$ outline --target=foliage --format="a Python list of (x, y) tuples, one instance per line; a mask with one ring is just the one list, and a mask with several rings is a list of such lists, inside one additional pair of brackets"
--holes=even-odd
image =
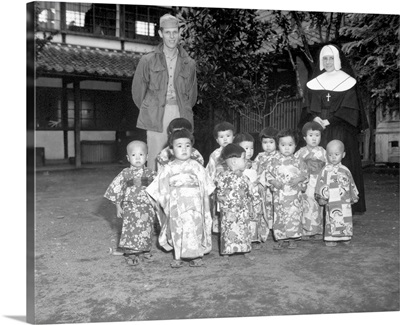
[(185, 42), (185, 47), (197, 63), (199, 88), (199, 104), (207, 108), (222, 110), (232, 109), (237, 112), (253, 106), (266, 107), (265, 102), (273, 90), (268, 87), (268, 74), (271, 70), (270, 58), (267, 54), (258, 52), (268, 37), (270, 29), (268, 24), (259, 20), (256, 10), (207, 8), (191, 8), (187, 11), (183, 11), (179, 15), (181, 20), (185, 21), (185, 26), (182, 32), (182, 37)]
[(343, 50), (348, 56), (357, 72), (360, 83), (368, 90), (371, 99), (374, 99), (375, 106), (381, 105), (389, 109), (394, 108), (399, 109), (399, 70), (400, 64), (399, 57), (400, 53), (399, 40), (399, 16), (395, 15), (361, 14), (352, 14), (349, 18), (349, 24), (341, 29), (341, 35), (348, 40), (343, 46)]

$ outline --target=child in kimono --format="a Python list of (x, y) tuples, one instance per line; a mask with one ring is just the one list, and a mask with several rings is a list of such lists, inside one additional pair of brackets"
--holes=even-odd
[(326, 246), (336, 246), (338, 241), (349, 245), (353, 235), (352, 213), (351, 204), (358, 202), (358, 190), (356, 186), (351, 173), (347, 167), (342, 165), (341, 161), (345, 155), (344, 144), (338, 140), (332, 140), (327, 145), (326, 149), (328, 162), (318, 177), (315, 192), (315, 196), (320, 205), (325, 205), (325, 228), (324, 239)]
[(301, 223), (303, 208), (302, 200), (303, 198), (302, 193), (305, 189), (305, 184), (308, 177), (307, 169), (304, 163), (294, 156), (295, 149), (297, 144), (297, 136), (296, 131), (289, 129), (285, 129), (278, 132), (277, 137), (278, 146), (280, 154), (267, 168), (267, 178), (269, 183), (273, 186), (276, 191), (273, 197), (274, 205), (274, 213), (273, 234), (278, 243), (272, 248), (280, 250), (287, 246), (292, 249), (297, 247), (296, 240), (300, 239), (302, 235), (302, 227)]
[(306, 164), (309, 176), (309, 180), (307, 184), (306, 190), (303, 194), (303, 207), (302, 230), (302, 240), (308, 240), (311, 238), (317, 240), (321, 240), (323, 237), (323, 207), (319, 205), (315, 198), (315, 188), (318, 175), (326, 163), (326, 152), (324, 148), (320, 146), (321, 136), (323, 128), (320, 124), (314, 121), (304, 123), (302, 130), (303, 137), (306, 142), (306, 146), (302, 147), (295, 153), (295, 157), (298, 158)]
[(143, 259), (151, 260), (151, 256), (150, 252), (152, 245), (153, 226), (155, 217), (155, 210), (150, 199), (145, 190), (155, 177), (156, 173), (144, 166), (147, 160), (147, 144), (141, 141), (132, 141), (127, 146), (127, 159), (131, 166), (123, 169), (114, 179), (105, 192), (104, 197), (108, 199), (116, 205), (117, 217), (122, 219), (122, 231), (119, 243), (119, 247), (123, 249), (123, 254), (128, 264), (133, 266), (139, 264), (139, 256)]
[(271, 185), (266, 180), (266, 174), (267, 166), (272, 163), (270, 162), (277, 157), (279, 153), (276, 149), (277, 147), (275, 138), (278, 132), (278, 130), (272, 127), (266, 127), (260, 132), (259, 136), (261, 144), (263, 151), (258, 154), (254, 160), (257, 166), (257, 175), (259, 180), (260, 186), (260, 191), (262, 199), (263, 215), (261, 222), (265, 222), (266, 226), (266, 237), (267, 239), (270, 230), (272, 230), (273, 220), (273, 192), (271, 189)]
[(243, 172), (246, 167), (245, 149), (237, 144), (232, 143), (223, 148), (221, 154), (221, 158), (226, 162), (229, 169), (224, 171), (217, 175), (216, 179), (217, 187), (217, 198), (220, 204), (221, 214), (220, 254), (226, 257), (236, 253), (242, 253), (251, 260), (255, 258), (248, 255), (252, 248), (252, 237), (250, 227), (250, 211), (252, 199), (252, 193), (250, 189), (252, 185), (249, 179)]
[(254, 139), (252, 135), (248, 133), (240, 133), (235, 136), (233, 143), (239, 144), (245, 151), (246, 166), (244, 173), (249, 179), (252, 185), (251, 188), (252, 194), (251, 198), (250, 219), (250, 226), (252, 238), (253, 248), (257, 250), (261, 248), (261, 242), (266, 242), (268, 233), (266, 224), (263, 215), (261, 196), (258, 182), (257, 171), (257, 164), (253, 161), (251, 159), (254, 153)]
[(185, 129), (181, 129), (171, 133), (169, 137), (169, 143), (175, 158), (164, 166), (153, 182), (147, 189), (148, 194), (161, 206), (165, 214), (166, 218), (161, 225), (161, 231), (159, 237), (159, 245), (168, 251), (174, 250), (174, 259), (170, 266), (175, 269), (184, 266), (184, 260), (189, 260), (189, 266), (195, 267), (205, 265), (202, 257), (211, 251), (211, 218), (209, 202), (209, 197), (216, 188), (203, 166), (191, 158), (192, 147), (194, 140), (192, 133)]
[[(168, 144), (157, 156), (156, 158), (157, 172), (160, 173), (162, 169), (169, 162), (175, 158), (173, 154), (173, 151)], [(193, 134), (193, 129), (192, 125), (188, 119), (182, 118), (174, 118), (170, 123), (167, 128), (167, 132), (168, 136), (173, 132), (177, 130), (186, 129)], [(197, 149), (192, 148), (190, 158), (196, 161), (202, 165), (204, 165), (204, 161), (203, 157)], [(158, 218), (156, 218), (156, 228), (160, 230), (160, 226), (165, 218), (163, 210), (157, 205), (157, 214)]]
[[(167, 132), (168, 136), (174, 131), (179, 130), (184, 128), (188, 130), (189, 132), (193, 133), (193, 128), (191, 122), (184, 118), (176, 118), (171, 121), (167, 128)], [(168, 145), (156, 156), (157, 167), (157, 171), (160, 172), (161, 168), (174, 158), (173, 154), (173, 150)], [(203, 167), (204, 161), (203, 157), (197, 149), (192, 148), (191, 159), (198, 161)]]
[[(206, 170), (211, 179), (215, 182), (216, 177), (218, 173), (222, 171), (228, 169), (226, 165), (220, 158), (221, 153), (223, 148), (227, 145), (233, 142), (235, 132), (234, 127), (231, 123), (225, 121), (218, 124), (214, 127), (213, 134), (214, 137), (219, 146), (218, 148), (213, 151), (210, 155)], [(216, 194), (214, 193), (211, 198), (212, 225), (212, 232), (216, 233), (220, 233), (220, 220), (218, 203), (216, 199)]]

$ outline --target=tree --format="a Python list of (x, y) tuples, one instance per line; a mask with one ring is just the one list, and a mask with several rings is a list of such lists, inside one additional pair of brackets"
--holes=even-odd
[(357, 72), (359, 81), (365, 92), (369, 94), (370, 104), (370, 111), (375, 113), (375, 108), (380, 106), (390, 114), (392, 110), (399, 110), (399, 70), (400, 64), (399, 57), (400, 53), (399, 38), (399, 15), (359, 14), (352, 14), (348, 16), (349, 24), (345, 26), (340, 30), (341, 34), (347, 41), (342, 48), (351, 61), (353, 66)]
[(260, 13), (264, 21), (270, 22), (275, 44), (272, 48), (275, 52), (287, 53), (287, 58), (291, 63), (296, 76), (297, 91), (300, 97), (303, 97), (303, 91), (300, 80), (296, 57), (300, 57), (308, 71), (308, 74), (311, 75), (314, 63), (312, 47), (318, 44), (334, 41), (340, 36), (339, 31), (344, 22), (343, 17), (343, 13), (287, 11), (265, 10), (261, 10)]
[[(259, 20), (256, 10), (236, 9), (201, 8), (190, 8), (186, 11), (182, 11), (176, 15), (185, 23), (182, 34), (188, 53), (195, 59), (197, 63), (199, 94), (197, 111), (209, 114), (208, 116), (203, 115), (203, 120), (208, 121), (209, 128), (212, 128), (216, 120), (229, 119), (233, 120), (233, 116), (228, 116), (232, 111), (238, 113), (251, 105), (268, 108), (264, 103), (269, 97), (269, 92), (274, 91), (268, 88), (268, 74), (271, 70), (271, 65), (267, 54), (259, 51), (268, 34), (269, 29), (268, 24)], [(210, 129), (204, 130), (206, 136), (210, 134)]]

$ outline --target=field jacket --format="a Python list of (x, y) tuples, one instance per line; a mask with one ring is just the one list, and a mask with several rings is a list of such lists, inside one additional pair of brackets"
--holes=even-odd
[[(152, 131), (162, 132), (163, 128), (162, 124), (165, 108), (168, 83), (168, 70), (166, 60), (163, 51), (163, 44), (161, 43), (153, 51), (143, 55), (139, 62), (133, 77), (132, 88), (132, 97), (135, 104), (139, 109), (139, 114), (136, 127)], [(177, 46), (179, 51), (174, 74), (174, 85), (178, 108), (179, 106), (180, 117), (185, 118), (193, 124), (193, 107), (197, 100), (197, 86), (196, 63), (181, 46)]]

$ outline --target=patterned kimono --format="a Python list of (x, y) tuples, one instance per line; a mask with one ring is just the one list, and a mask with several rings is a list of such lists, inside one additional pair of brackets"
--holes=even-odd
[[(168, 147), (166, 147), (158, 154), (156, 158), (157, 166), (157, 170), (160, 171), (162, 167), (166, 165), (170, 160), (174, 158), (172, 150)], [(203, 157), (197, 149), (193, 148), (192, 149), (190, 158), (197, 161), (198, 162), (203, 166), (204, 165), (204, 161)]]
[[(164, 166), (174, 159), (173, 150), (168, 147), (166, 147), (157, 155), (156, 160), (157, 167), (157, 171), (159, 174), (164, 167)], [(202, 156), (198, 150), (194, 148), (192, 148), (190, 158), (196, 161), (202, 165), (203, 167), (204, 163), (204, 160)], [(157, 214), (159, 222), (161, 225), (163, 223), (166, 217), (163, 210), (162, 209), (158, 204), (157, 207)]]
[(254, 161), (257, 163), (257, 173), (260, 185), (260, 192), (262, 199), (263, 215), (263, 219), (265, 222), (267, 227), (267, 231), (272, 228), (273, 222), (273, 189), (266, 179), (266, 172), (267, 168), (272, 162), (272, 160), (278, 157), (279, 152), (275, 150), (270, 153), (263, 152), (258, 154)]
[(104, 197), (116, 204), (120, 204), (123, 210), (123, 221), (121, 237), (119, 243), (119, 247), (141, 252), (151, 250), (152, 242), (153, 227), (155, 215), (155, 210), (150, 199), (145, 190), (148, 185), (152, 182), (156, 175), (155, 172), (145, 167), (139, 168), (131, 166), (122, 170), (114, 179), (105, 192)]
[(245, 175), (249, 174), (250, 181), (251, 183), (249, 187), (251, 195), (250, 201), (251, 201), (249, 214), (250, 218), (249, 226), (251, 232), (252, 242), (265, 242), (267, 239), (269, 231), (264, 217), (263, 211), (262, 193), (259, 184), (257, 174), (257, 168), (258, 164), (254, 161), (248, 160), (246, 164), (246, 168), (244, 172)]
[(251, 251), (251, 246), (252, 238), (250, 228), (250, 212), (252, 196), (249, 187), (249, 181), (247, 177), (243, 175), (241, 171), (234, 172), (229, 169), (218, 174), (216, 181), (217, 187), (217, 196), (221, 209), (221, 224), (220, 247), (220, 253), (223, 255), (228, 255), (240, 252), (244, 253)]
[(350, 240), (353, 234), (352, 213), (351, 204), (358, 202), (358, 195), (359, 193), (352, 176), (348, 168), (340, 163), (336, 165), (327, 164), (322, 170), (317, 180), (315, 195), (316, 199), (324, 199), (328, 201), (325, 213), (325, 229), (324, 240), (329, 241), (335, 241)]
[(215, 149), (210, 155), (208, 163), (206, 167), (206, 170), (210, 178), (213, 180), (215, 179), (216, 173), (217, 164), (221, 163), (220, 162), (220, 158), (221, 154), (223, 148), (222, 147), (218, 147), (220, 148)]
[[(227, 169), (226, 163), (221, 161), (220, 156), (223, 148), (219, 147), (211, 153), (210, 158), (209, 156), (209, 161), (206, 167), (206, 171), (215, 184), (216, 175), (220, 172)], [(211, 204), (212, 226), (212, 232), (216, 233), (220, 233), (220, 217), (219, 208), (215, 191), (211, 197), (211, 201), (210, 206)]]
[(306, 164), (309, 176), (309, 181), (305, 193), (303, 193), (303, 216), (302, 220), (303, 236), (322, 235), (323, 233), (323, 207), (319, 205), (315, 198), (315, 189), (318, 176), (320, 172), (326, 163), (326, 152), (323, 147), (319, 146), (312, 148), (306, 146), (301, 148), (295, 153), (295, 157), (298, 158)]
[(271, 163), (267, 168), (267, 179), (269, 182), (274, 179), (278, 180), (284, 186), (280, 189), (276, 189), (275, 195), (273, 196), (274, 206), (274, 218), (273, 231), (276, 239), (279, 240), (302, 237), (302, 227), (301, 222), (303, 210), (302, 198), (303, 200), (302, 190), (305, 190), (305, 184), (307, 180), (299, 184), (295, 187), (289, 185), (290, 180), (297, 177), (308, 177), (307, 169), (304, 163), (292, 155), (290, 156), (285, 156), (280, 153)]
[(165, 212), (166, 218), (161, 225), (161, 231), (159, 237), (159, 242), (161, 246), (168, 251), (174, 249), (175, 259), (187, 258), (192, 259), (200, 257), (211, 251), (211, 219), (209, 203), (209, 195), (214, 191), (215, 187), (213, 183), (207, 174), (204, 167), (194, 160), (189, 159), (185, 161), (175, 160), (168, 163), (157, 176), (153, 182), (147, 189), (148, 194), (158, 202)]

